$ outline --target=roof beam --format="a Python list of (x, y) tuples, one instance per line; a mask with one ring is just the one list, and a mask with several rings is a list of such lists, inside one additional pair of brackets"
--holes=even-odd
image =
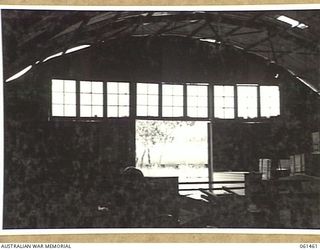
[(188, 36), (188, 37), (192, 37), (196, 35), (197, 33), (208, 25), (208, 23), (206, 20), (204, 23), (197, 28), (192, 31)]
[(233, 35), (234, 33), (247, 26), (247, 24), (252, 23), (257, 19), (258, 19), (265, 14), (263, 12), (259, 13), (255, 15), (251, 18), (241, 23), (243, 24), (236, 27), (230, 31), (225, 34), (224, 37), (227, 37)]

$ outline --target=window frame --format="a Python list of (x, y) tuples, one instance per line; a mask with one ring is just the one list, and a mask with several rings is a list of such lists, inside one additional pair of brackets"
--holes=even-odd
[[(269, 119), (273, 117), (276, 117), (281, 115), (281, 95), (280, 86), (275, 84), (269, 84), (271, 85), (263, 84), (259, 84), (259, 109), (260, 107), (259, 112), (260, 110), (259, 117), (261, 118), (265, 118)], [(266, 116), (262, 116), (261, 114), (262, 109), (262, 105), (261, 100), (262, 100), (261, 95), (261, 87), (277, 87), (278, 89), (279, 96), (278, 97), (279, 111), (278, 109), (279, 113), (278, 115)]]
[[(260, 84), (258, 83), (237, 83), (235, 86), (237, 98), (236, 97), (237, 105), (237, 109), (236, 118), (244, 119), (247, 120), (261, 118), (260, 115), (260, 104), (259, 106), (260, 100)], [(238, 87), (241, 86), (239, 87), (248, 86), (256, 87), (256, 116), (252, 117), (247, 117), (239, 116), (239, 94)]]
[[(132, 91), (131, 82), (129, 81), (105, 81), (104, 84), (104, 118), (109, 119), (114, 119), (129, 118), (131, 115), (131, 101)], [(118, 86), (116, 87), (120, 87), (119, 86), (118, 84), (125, 83), (128, 85), (128, 105), (120, 105), (119, 102), (119, 96), (123, 96), (122, 95), (126, 96), (126, 94), (123, 94), (119, 93), (119, 91), (115, 94), (116, 93), (111, 93), (117, 96), (117, 105), (110, 105), (110, 106), (117, 107), (117, 112), (118, 116), (110, 116), (108, 115), (109, 111), (108, 112), (109, 105), (108, 104), (109, 94), (110, 94), (108, 90), (108, 83), (117, 83)], [(128, 109), (128, 115), (126, 116), (119, 116), (119, 108), (122, 107), (127, 107)]]
[[(99, 119), (104, 118), (104, 109), (105, 109), (104, 105), (105, 101), (104, 88), (105, 83), (104, 81), (96, 80), (78, 80), (78, 89), (77, 94), (79, 99), (78, 106), (77, 104), (79, 111), (79, 116), (76, 117), (79, 117), (81, 119)], [(91, 104), (89, 105), (82, 105), (81, 102), (81, 93), (82, 95), (81, 88), (81, 82), (90, 82), (91, 88), (91, 92), (89, 93), (91, 97), (92, 98), (92, 95), (95, 93), (92, 93), (92, 83), (102, 83), (102, 93), (98, 93), (102, 95), (102, 105), (93, 105), (92, 103), (92, 99), (91, 100)], [(102, 106), (102, 116), (81, 116), (81, 106), (90, 106), (91, 108), (91, 113), (92, 111), (92, 107), (95, 106)]]
[[(50, 98), (49, 120), (84, 120), (97, 121), (109, 119), (129, 119), (161, 120), (176, 121), (174, 120), (186, 121), (205, 121), (224, 120), (228, 121), (242, 119), (246, 121), (261, 119), (269, 119), (281, 115), (281, 89), (279, 84), (242, 83), (212, 82), (166, 82), (144, 81), (138, 81), (118, 80), (110, 79), (106, 80), (96, 79), (76, 79), (56, 77), (52, 77), (50, 80), (49, 94)], [(53, 102), (52, 97), (53, 93), (52, 88), (52, 80), (75, 81), (76, 88), (75, 92), (76, 96), (76, 116), (56, 116), (52, 115)], [(102, 82), (103, 88), (103, 117), (80, 117), (80, 110), (81, 105), (80, 100), (80, 81), (98, 82)], [(108, 116), (108, 82), (127, 83), (129, 88), (128, 105), (123, 106), (128, 108), (128, 116)], [(157, 100), (157, 116), (139, 115), (137, 114), (138, 106), (138, 83), (145, 84), (154, 84), (158, 86)], [(214, 92), (215, 86), (232, 86), (234, 91), (234, 118), (223, 118), (215, 117), (215, 94)], [(165, 105), (163, 102), (163, 86), (167, 85), (175, 85), (182, 86), (182, 97), (183, 103), (182, 109), (183, 114), (180, 116), (163, 116), (163, 108)], [(238, 117), (239, 109), (238, 105), (239, 99), (238, 90), (238, 86), (246, 86), (244, 85), (255, 86), (257, 90), (257, 117)], [(207, 99), (206, 103), (207, 113), (206, 117), (202, 116), (197, 117), (188, 115), (188, 86), (205, 86), (207, 93)], [(279, 88), (279, 115), (267, 117), (261, 115), (261, 87), (265, 86), (273, 86)], [(116, 107), (119, 108), (121, 104)], [(171, 107), (174, 107), (173, 103)]]
[[(70, 119), (74, 119), (78, 117), (77, 108), (78, 104), (77, 95), (77, 80), (75, 79), (62, 79), (59, 77), (52, 77), (50, 80), (49, 89), (50, 89), (49, 93), (50, 105), (49, 103), (50, 110), (49, 108), (50, 116), (51, 118)], [(53, 92), (52, 90), (53, 80), (59, 80), (63, 81), (63, 85), (65, 81), (74, 81), (75, 83), (75, 93), (76, 101), (75, 106), (76, 112), (75, 116), (68, 116), (62, 115), (64, 116), (59, 116), (53, 115)], [(61, 105), (65, 106), (65, 103), (61, 104)], [(65, 92), (63, 90), (63, 96)]]
[[(237, 95), (237, 88), (236, 84), (226, 84), (220, 83), (218, 84), (211, 84), (213, 85), (212, 89), (211, 93), (212, 91), (212, 115), (213, 119), (229, 120), (233, 120), (237, 118), (237, 100), (238, 102)], [(216, 109), (215, 96), (216, 98), (215, 91), (215, 86), (232, 87), (233, 89), (233, 118), (226, 118), (216, 117), (215, 111), (216, 113)]]

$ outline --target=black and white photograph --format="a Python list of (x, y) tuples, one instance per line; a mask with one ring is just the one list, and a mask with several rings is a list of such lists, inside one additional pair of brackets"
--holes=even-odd
[(2, 8), (1, 15), (2, 22), (4, 149), (3, 176), (3, 230), (20, 229), (204, 229), (208, 231), (222, 229), (320, 229), (320, 9), (221, 9), (189, 8), (185, 10), (149, 9), (144, 8), (134, 10), (67, 9)]

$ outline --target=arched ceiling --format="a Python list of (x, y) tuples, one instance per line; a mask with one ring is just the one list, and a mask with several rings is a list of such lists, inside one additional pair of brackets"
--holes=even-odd
[[(191, 38), (223, 45), (230, 45), (248, 53), (254, 53), (287, 69), (305, 84), (309, 85), (320, 94), (319, 65), (320, 12), (315, 10), (267, 11), (140, 11), (70, 11), (20, 10), (3, 10), (2, 14), (4, 57), (4, 80), (27, 66), (45, 62), (48, 57), (80, 45), (94, 45), (107, 42), (112, 39), (129, 36), (147, 36), (151, 37), (164, 36), (179, 36)], [(287, 16), (299, 22), (291, 25), (276, 18), (280, 16)]]

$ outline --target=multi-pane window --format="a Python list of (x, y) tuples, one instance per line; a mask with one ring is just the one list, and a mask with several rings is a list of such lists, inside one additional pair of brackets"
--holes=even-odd
[(263, 117), (267, 117), (276, 116), (280, 114), (280, 104), (279, 87), (277, 86), (260, 86), (260, 98), (261, 116)]
[(153, 117), (159, 116), (159, 85), (154, 83), (137, 83), (137, 108), (136, 113), (137, 111), (137, 116), (155, 116)]
[(80, 116), (83, 117), (103, 117), (103, 82), (87, 81), (80, 81)]
[(187, 116), (192, 117), (208, 117), (208, 86), (206, 85), (187, 85)]
[(64, 80), (52, 79), (52, 116), (56, 116), (75, 117), (76, 115), (76, 81), (72, 80)]
[(231, 119), (235, 117), (234, 98), (234, 86), (221, 85), (217, 85), (215, 86), (214, 87), (214, 115), (216, 118)]
[(249, 118), (253, 118), (258, 116), (258, 104), (257, 106), (258, 98), (258, 94), (257, 89), (258, 91), (258, 86), (253, 84), (247, 85), (238, 85), (237, 87), (238, 107), (238, 117)]
[(166, 84), (162, 85), (162, 115), (165, 117), (179, 117), (183, 116), (183, 85), (171, 85)]
[(129, 95), (130, 91), (129, 84), (128, 82), (108, 82), (107, 85), (107, 116), (110, 117), (128, 117), (129, 115), (129, 102), (130, 104)]

